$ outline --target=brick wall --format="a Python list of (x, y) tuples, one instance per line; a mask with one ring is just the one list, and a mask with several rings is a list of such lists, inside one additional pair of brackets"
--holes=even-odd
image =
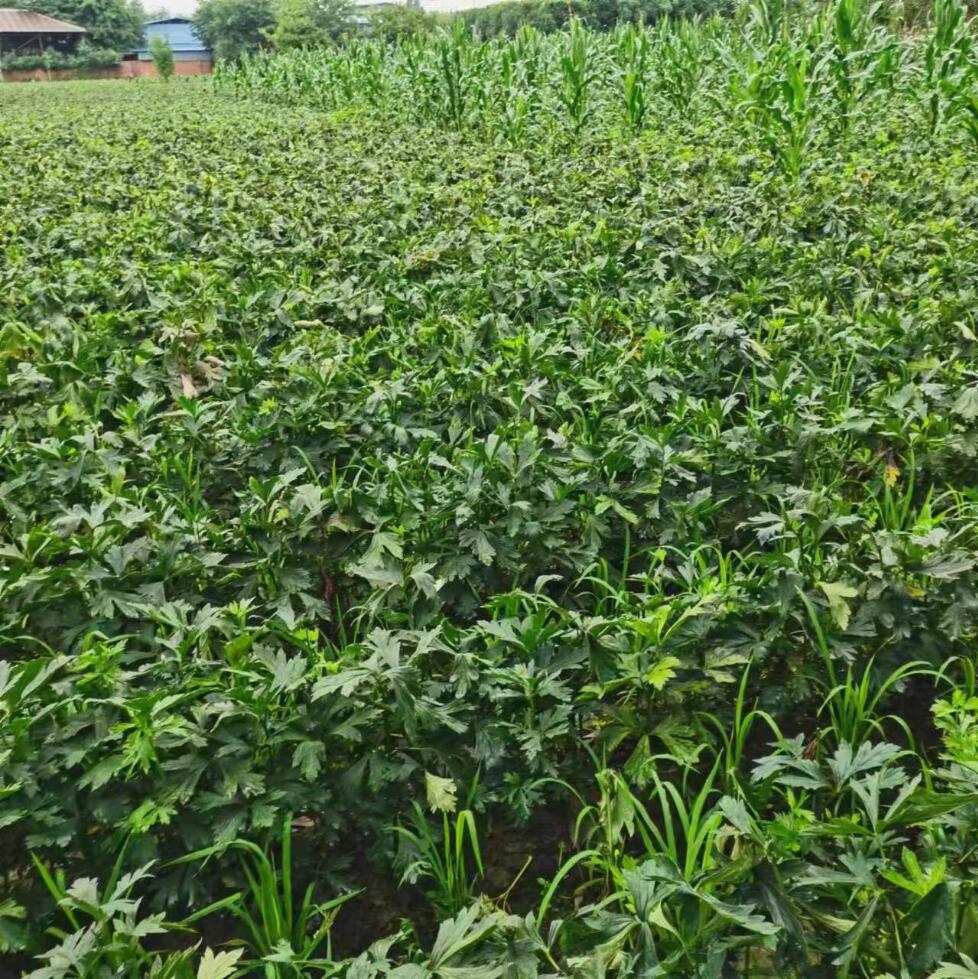
[[(152, 62), (124, 61), (113, 67), (101, 69), (59, 69), (48, 72), (41, 68), (26, 70), (3, 71), (3, 81), (13, 82), (26, 81), (56, 81), (77, 79), (156, 78), (156, 69)], [(212, 73), (212, 62), (204, 60), (175, 61), (174, 74), (178, 76), (190, 76), (208, 74)]]
[[(151, 61), (124, 61), (119, 64), (118, 77), (132, 78), (137, 77), (156, 77), (156, 67)], [(174, 65), (174, 74), (178, 76), (190, 76), (208, 74), (212, 73), (212, 63), (207, 60), (175, 60)]]

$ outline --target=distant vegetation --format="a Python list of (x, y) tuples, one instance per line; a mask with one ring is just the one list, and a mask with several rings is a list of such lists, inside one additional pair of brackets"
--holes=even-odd
[(16, 6), (69, 22), (87, 29), (83, 39), (74, 51), (63, 51), (52, 45), (42, 52), (35, 47), (32, 51), (0, 51), (0, 69), (7, 71), (43, 69), (48, 70), (89, 70), (114, 66), (120, 59), (120, 52), (134, 50), (142, 41), (145, 14), (139, 0), (25, 0)]
[(154, 35), (150, 41), (149, 52), (158, 76), (161, 81), (168, 82), (174, 73), (175, 65), (174, 53), (170, 44), (165, 38), (159, 35)]
[(287, 49), (325, 47), (345, 37), (365, 35), (389, 41), (431, 33), (440, 27), (448, 28), (455, 18), (463, 21), (480, 37), (514, 34), (524, 25), (545, 33), (561, 29), (573, 18), (582, 18), (590, 28), (609, 30), (622, 23), (652, 23), (664, 16), (679, 17), (730, 13), (732, 0), (545, 0), (515, 0), (464, 12), (456, 16), (427, 14), (419, 7), (388, 4), (368, 11), (356, 10), (344, 0), (201, 0), (195, 18), (198, 29), (219, 57), (232, 59), (266, 48)]
[(201, 35), (218, 57), (234, 59), (246, 53), (252, 53), (261, 48), (274, 47), (280, 50), (318, 48), (337, 43), (347, 36), (362, 29), (351, 0), (228, 0), (201, 0), (195, 15), (195, 23)]
[[(451, 15), (426, 13), (418, 6), (386, 4), (373, 8), (354, 10), (347, 0), (201, 0), (195, 19), (199, 30), (221, 58), (234, 58), (266, 48), (309, 48), (327, 46), (342, 38), (367, 34), (387, 41), (430, 33), (440, 27), (448, 29), (455, 18), (463, 21), (477, 37), (514, 36), (524, 25), (546, 34), (565, 28), (572, 19), (581, 19), (590, 29), (609, 30), (626, 23), (651, 25), (664, 18), (689, 18), (733, 15), (737, 0), (508, 0)], [(904, 0), (877, 8), (874, 17), (896, 24), (919, 25), (925, 22), (931, 10), (931, 0)], [(777, 0), (774, 7), (785, 6), (785, 0)], [(280, 20), (286, 28), (275, 31)]]
[(73, 53), (63, 53), (50, 49), (44, 53), (12, 54), (0, 53), (0, 67), (7, 71), (40, 69), (51, 70), (76, 70), (95, 69), (111, 67), (118, 63), (120, 56), (116, 50), (96, 48), (83, 41)]
[(136, 48), (143, 38), (144, 10), (139, 0), (23, 0), (19, 1), (14, 6), (36, 11), (83, 27), (87, 30), (86, 40), (93, 48), (116, 51), (127, 51)]
[(558, 30), (567, 25), (569, 20), (580, 18), (592, 29), (609, 30), (622, 23), (640, 23), (652, 24), (664, 17), (691, 17), (730, 13), (734, 6), (733, 0), (507, 0), (503, 2), (466, 11), (459, 16), (481, 37), (490, 37), (501, 35), (514, 36), (522, 26), (527, 25), (546, 33)]
[(728, 17), (591, 31), (578, 19), (550, 35), (525, 25), (512, 37), (479, 38), (465, 23), (393, 43), (376, 38), (222, 62), (212, 83), (3, 86), (0, 105), (0, 940), (4, 971), (34, 968), (33, 979), (656, 979), (977, 979), (978, 946), (978, 51), (962, 6), (942, 0), (913, 31), (888, 8), (846, 0), (810, 12), (760, 0)]
[(195, 24), (201, 36), (219, 59), (236, 59), (246, 53), (251, 53), (268, 44), (268, 34), (275, 26), (273, 0), (200, 0), (195, 15)]

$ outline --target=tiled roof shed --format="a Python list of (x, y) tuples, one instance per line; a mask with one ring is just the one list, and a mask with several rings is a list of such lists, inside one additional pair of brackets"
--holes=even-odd
[(8, 55), (16, 56), (21, 54), (42, 53), (49, 50), (65, 52), (72, 52), (87, 32), (83, 27), (35, 12), (21, 9), (0, 7), (0, 56), (5, 60)]
[(80, 34), (86, 33), (85, 28), (35, 12), (13, 8), (0, 8), (0, 34), (29, 35)]

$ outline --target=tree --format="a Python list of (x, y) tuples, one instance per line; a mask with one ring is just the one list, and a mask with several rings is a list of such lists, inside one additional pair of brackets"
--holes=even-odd
[(156, 68), (158, 76), (163, 82), (168, 82), (174, 72), (174, 54), (168, 40), (158, 35), (154, 35), (151, 40), (149, 49), (150, 55)]
[(438, 26), (438, 20), (434, 15), (424, 12), (420, 7), (383, 5), (370, 15), (369, 28), (373, 35), (383, 40), (392, 42), (404, 37), (419, 36), (430, 33)]
[(76, 24), (87, 29), (87, 40), (94, 48), (107, 49), (124, 52), (133, 50), (141, 44), (144, 31), (144, 13), (140, 0), (21, 0), (25, 8)]
[(256, 50), (265, 43), (275, 24), (272, 0), (202, 0), (194, 18), (195, 27), (207, 45), (214, 51), (217, 58), (232, 60), (239, 58), (243, 53)]
[(277, 48), (297, 48), (321, 46), (339, 40), (354, 27), (353, 6), (351, 0), (277, 0), (274, 8), (276, 24), (269, 37)]

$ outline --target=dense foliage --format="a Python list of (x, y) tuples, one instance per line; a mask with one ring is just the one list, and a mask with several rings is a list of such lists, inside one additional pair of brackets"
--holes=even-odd
[(194, 22), (197, 30), (217, 59), (235, 59), (248, 51), (254, 51), (268, 43), (267, 34), (274, 26), (274, 4), (269, 0), (200, 0), (194, 15)]
[(433, 33), (446, 19), (424, 11), (420, 7), (406, 6), (383, 5), (372, 12), (363, 27), (366, 33), (385, 42), (395, 43), (402, 39)]
[(158, 76), (164, 82), (168, 82), (175, 72), (175, 59), (173, 50), (168, 40), (160, 35), (154, 35), (150, 41), (149, 52)]
[(73, 23), (86, 29), (86, 40), (97, 49), (120, 51), (131, 51), (141, 44), (145, 14), (140, 0), (23, 0), (18, 6)]
[(730, 0), (503, 0), (503, 2), (464, 11), (459, 16), (474, 32), (483, 37), (503, 35), (513, 36), (524, 25), (549, 33), (565, 27), (570, 19), (581, 18), (593, 29), (610, 29), (622, 23), (638, 23), (653, 24), (664, 17), (686, 17), (729, 13), (734, 5)]
[(582, 18), (591, 29), (609, 30), (624, 23), (652, 24), (665, 17), (728, 14), (733, 7), (729, 0), (510, 0), (465, 11), (456, 15), (426, 13), (419, 5), (377, 4), (355, 10), (343, 0), (201, 0), (194, 17), (197, 29), (220, 59), (234, 60), (272, 45), (280, 49), (324, 47), (350, 35), (367, 35), (388, 43), (433, 32), (436, 28), (450, 26), (452, 19), (460, 19), (477, 37), (514, 36), (523, 25), (548, 34), (564, 28), (571, 19)]
[(351, 0), (275, 0), (273, 5), (274, 27), (267, 33), (270, 40), (278, 49), (307, 49), (327, 46), (340, 40), (352, 31), (355, 25), (354, 8)]
[(50, 48), (42, 53), (14, 54), (0, 52), (0, 68), (7, 71), (38, 69), (52, 70), (63, 69), (78, 70), (108, 68), (115, 66), (119, 61), (119, 53), (112, 50), (95, 48), (83, 42), (74, 52), (64, 53)]
[(390, 48), (377, 41), (223, 66), (215, 87), (97, 84), (0, 90), (0, 864), (0, 948), (44, 953), (37, 979), (98, 976), (591, 977), (978, 976), (978, 688), (976, 682), (978, 507), (976, 51), (961, 9), (942, 0), (923, 34), (895, 32), (855, 0), (815, 16), (760, 3), (731, 22), (556, 34), (477, 43), (462, 29)]

